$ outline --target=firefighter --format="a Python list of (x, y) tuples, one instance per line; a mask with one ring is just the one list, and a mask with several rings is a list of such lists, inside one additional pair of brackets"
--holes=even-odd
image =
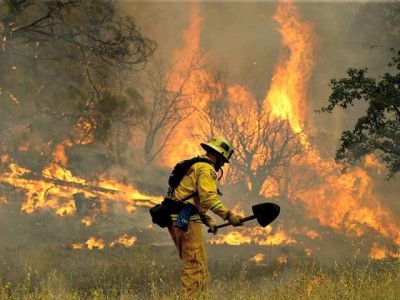
[(213, 138), (207, 143), (202, 143), (199, 145), (207, 152), (202, 157), (210, 161), (208, 162), (198, 162), (194, 163), (178, 185), (174, 190), (171, 196), (172, 200), (178, 201), (194, 195), (193, 197), (185, 201), (195, 208), (194, 214), (190, 216), (186, 230), (177, 227), (177, 219), (179, 215), (172, 215), (173, 224), (167, 228), (179, 253), (179, 256), (183, 263), (183, 270), (181, 278), (181, 294), (184, 299), (203, 299), (207, 298), (208, 273), (206, 252), (202, 232), (202, 223), (209, 227), (209, 232), (216, 233), (216, 223), (212, 217), (206, 213), (209, 210), (234, 226), (238, 226), (242, 225), (241, 217), (227, 209), (221, 202), (219, 198), (218, 181), (218, 173), (225, 163), (229, 163), (229, 160), (234, 151), (231, 145), (224, 137)]

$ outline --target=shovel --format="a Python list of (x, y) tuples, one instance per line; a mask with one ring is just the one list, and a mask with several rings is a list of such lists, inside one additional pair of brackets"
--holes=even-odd
[[(265, 227), (275, 220), (278, 216), (280, 212), (280, 206), (276, 204), (272, 203), (263, 203), (252, 206), (253, 215), (246, 217), (242, 218), (241, 220), (243, 223), (251, 220), (256, 219), (260, 226)], [(225, 223), (215, 226), (216, 229), (229, 226), (232, 225), (229, 223)]]

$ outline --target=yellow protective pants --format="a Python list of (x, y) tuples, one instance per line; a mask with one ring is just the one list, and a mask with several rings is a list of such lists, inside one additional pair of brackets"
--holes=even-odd
[(183, 299), (207, 299), (208, 274), (206, 253), (202, 233), (202, 223), (190, 220), (187, 232), (175, 227), (174, 228), (175, 223), (170, 227), (168, 228), (171, 236), (175, 244), (179, 254), (179, 256), (183, 263), (183, 270), (181, 278), (181, 295)]

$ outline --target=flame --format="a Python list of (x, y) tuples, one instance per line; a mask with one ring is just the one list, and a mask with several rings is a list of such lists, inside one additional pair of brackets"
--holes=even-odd
[(324, 274), (322, 274), (317, 276), (313, 276), (306, 282), (306, 286), (305, 288), (308, 296), (312, 296), (311, 295), (315, 287), (320, 287), (324, 280), (325, 282), (326, 278), (326, 275)]
[(305, 248), (304, 251), (307, 256), (311, 256), (311, 255), (313, 252), (311, 248)]
[(74, 136), (76, 145), (77, 144), (89, 144), (93, 142), (94, 138), (94, 133), (93, 126), (89, 121), (84, 118), (80, 118), (75, 125), (73, 136)]
[[(246, 87), (238, 85), (228, 87), (228, 97), (232, 107), (233, 115), (238, 116), (237, 121), (246, 136), (258, 135), (257, 128), (266, 121), (265, 117), (269, 111), (276, 120), (288, 120), (294, 132), (303, 132), (307, 113), (306, 101), (308, 84), (314, 67), (313, 54), (316, 44), (312, 24), (301, 20), (298, 9), (288, 0), (281, 0), (278, 5), (274, 19), (282, 36), (282, 48), (270, 87), (265, 96), (262, 105), (261, 118), (256, 114), (258, 107), (255, 99)], [(323, 159), (314, 146), (308, 153), (304, 163), (309, 168), (318, 176), (321, 183), (317, 186), (297, 194), (295, 199), (304, 203), (309, 217), (318, 220), (321, 225), (330, 227), (349, 236), (362, 237), (371, 229), (392, 240), (396, 246), (400, 246), (399, 225), (398, 219), (373, 195), (373, 181), (365, 170), (358, 167), (346, 174), (341, 174), (333, 159)], [(1, 162), (7, 166), (0, 176), (0, 181), (24, 189), (27, 197), (21, 207), (22, 211), (29, 214), (38, 210), (53, 210), (58, 216), (76, 214), (76, 204), (71, 196), (76, 193), (84, 193), (84, 198), (97, 197), (101, 205), (91, 214), (83, 217), (81, 222), (87, 226), (94, 222), (99, 211), (107, 211), (109, 201), (123, 203), (127, 212), (133, 213), (140, 206), (149, 206), (161, 202), (162, 197), (144, 195), (131, 185), (124, 184), (115, 179), (101, 178), (96, 183), (89, 183), (84, 179), (73, 175), (68, 168), (68, 159), (65, 153), (65, 147), (72, 146), (69, 140), (55, 147), (52, 159), (39, 176), (17, 165), (7, 156), (1, 156)], [(173, 59), (176, 63), (171, 70), (172, 81), (168, 89), (175, 92), (184, 81), (185, 102), (180, 109), (191, 116), (181, 123), (165, 149), (164, 163), (171, 167), (179, 160), (198, 154), (200, 150), (197, 139), (190, 138), (196, 136), (204, 137), (204, 133), (209, 131), (201, 113), (210, 101), (211, 95), (201, 90), (201, 82), (206, 80), (211, 82), (211, 90), (218, 94), (221, 88), (217, 83), (213, 84), (211, 75), (202, 69), (199, 64), (201, 18), (200, 14), (199, 3), (192, 1), (189, 27), (183, 32), (183, 47), (175, 51)], [(274, 230), (269, 226), (265, 228), (240, 228), (212, 239), (209, 243), (235, 245), (249, 244), (270, 245), (297, 244), (296, 239), (289, 234), (299, 233), (295, 231), (286, 232), (283, 226), (279, 226)], [(79, 119), (75, 127), (74, 142), (80, 144), (91, 143), (93, 139), (90, 121)], [(374, 244), (371, 250), (370, 258), (400, 257), (398, 253)], [(74, 249), (93, 248), (104, 249), (104, 240), (91, 238), (85, 243), (72, 244)], [(280, 194), (274, 181), (266, 181), (263, 185), (271, 188), (262, 190), (262, 195), (267, 197)], [(380, 174), (382, 167), (371, 155), (365, 159), (365, 167), (377, 169)], [(124, 235), (109, 245), (136, 243), (136, 238)], [(262, 163), (262, 159), (267, 159), (265, 154), (260, 151), (256, 155), (251, 167), (255, 168)], [(311, 239), (322, 238), (316, 230), (306, 230), (301, 232)], [(310, 142), (304, 133), (299, 137), (304, 147), (310, 146)], [(277, 259), (280, 263), (287, 263), (287, 258), (283, 256)], [(19, 100), (9, 93), (10, 99), (18, 105)], [(313, 180), (303, 175), (295, 180)], [(29, 146), (21, 146), (19, 151), (27, 151)], [(310, 256), (313, 250), (305, 248), (305, 253)], [(235, 210), (242, 214), (239, 205)], [(253, 189), (249, 181), (247, 182), (249, 189)], [(199, 110), (192, 110), (195, 104)], [(3, 203), (8, 199), (0, 198)], [(96, 188), (90, 190), (89, 185)]]
[(369, 228), (373, 228), (382, 235), (391, 239), (398, 245), (400, 245), (396, 238), (399, 232), (393, 214), (381, 205), (378, 199), (373, 196), (373, 183), (371, 179), (364, 170), (356, 169), (349, 173), (340, 175), (332, 175), (325, 178), (325, 182), (315, 189), (311, 191), (303, 193), (301, 199), (307, 199), (306, 201), (302, 200), (307, 204), (310, 216), (318, 219), (322, 225), (329, 226), (341, 231), (343, 230), (348, 236), (361, 236), (365, 234)]
[(95, 220), (97, 216), (98, 215), (93, 214), (93, 215), (86, 216), (82, 218), (81, 223), (85, 225), (86, 226), (90, 226)]
[(259, 253), (257, 254), (253, 257), (252, 256), (251, 261), (254, 261), (255, 263), (259, 263), (265, 260), (265, 254)]
[(377, 260), (381, 260), (387, 258), (400, 258), (400, 252), (398, 251), (393, 251), (395, 250), (390, 251), (386, 248), (385, 247), (381, 247), (375, 242), (372, 246), (369, 256), (371, 258)]
[[(318, 219), (322, 225), (332, 227), (344, 232), (350, 236), (360, 236), (365, 234), (368, 228), (372, 228), (384, 236), (393, 240), (399, 246), (399, 227), (390, 211), (382, 206), (379, 200), (373, 196), (373, 181), (361, 167), (346, 174), (341, 174), (333, 159), (322, 159), (315, 146), (308, 154), (306, 158), (307, 167), (318, 173), (322, 183), (315, 188), (297, 194), (297, 200), (305, 203), (310, 217)], [(315, 47), (313, 28), (310, 23), (301, 21), (298, 10), (290, 1), (286, 0), (279, 3), (274, 18), (278, 25), (282, 38), (282, 52), (269, 89), (264, 100), (264, 111), (271, 111), (275, 118), (289, 121), (294, 132), (302, 133), (306, 112), (306, 105), (307, 87), (314, 65), (312, 54)], [(248, 102), (252, 103), (251, 96), (244, 88), (231, 88), (232, 93), (237, 95), (237, 102), (241, 102), (242, 107), (249, 108)], [(227, 237), (219, 237), (218, 242), (234, 243), (249, 242), (249, 237), (236, 232), (233, 237), (231, 232)], [(266, 182), (263, 184), (272, 187), (264, 196), (275, 195), (278, 191), (273, 189), (274, 182)], [(303, 133), (300, 138), (304, 147), (311, 146), (307, 136)], [(276, 238), (277, 242), (295, 242), (295, 240), (287, 240), (283, 234), (281, 241), (278, 234)], [(315, 231), (307, 233), (310, 238), (315, 238), (319, 235)], [(269, 245), (272, 241), (270, 238), (260, 243)], [(258, 162), (261, 158), (256, 158), (253, 168), (257, 166)], [(255, 132), (255, 127), (248, 127), (249, 132)], [(367, 158), (366, 163), (371, 165), (371, 160)], [(238, 115), (249, 116), (246, 112)], [(305, 180), (304, 176), (297, 180)], [(261, 119), (252, 123), (262, 122)], [(239, 119), (238, 123), (245, 122)]]
[[(105, 248), (106, 244), (103, 239), (99, 238), (91, 237), (84, 243), (75, 243), (71, 245), (71, 248), (74, 249), (80, 250), (86, 248), (91, 250), (94, 249), (100, 249), (100, 250)], [(136, 241), (138, 239), (134, 236), (129, 237), (126, 233), (124, 235), (118, 238), (109, 244), (109, 248), (113, 248), (119, 244), (127, 248), (132, 247)]]
[(104, 240), (100, 238), (98, 239), (94, 237), (89, 237), (89, 239), (84, 243), (76, 243), (71, 245), (71, 248), (74, 249), (80, 250), (86, 248), (91, 250), (94, 249), (103, 249), (105, 246)]
[(8, 204), (9, 203), (7, 198), (3, 195), (1, 195), (0, 198), (0, 203), (4, 204)]
[(74, 243), (76, 244), (72, 244), (71, 247), (72, 249), (76, 250), (80, 250), (84, 248), (85, 246), (85, 244), (83, 243)]
[(225, 235), (220, 236), (217, 238), (211, 239), (209, 242), (212, 244), (221, 244), (236, 245), (249, 244), (252, 242), (252, 238), (249, 236), (238, 231), (232, 231)]
[(380, 247), (376, 244), (378, 243), (374, 243), (371, 249), (371, 251), (369, 257), (373, 258), (378, 260), (383, 259), (387, 257), (387, 249), (383, 247)]
[(124, 234), (124, 235), (120, 237), (114, 241), (110, 243), (110, 247), (112, 248), (116, 246), (118, 244), (122, 245), (127, 248), (131, 247), (136, 242), (137, 238), (134, 236), (130, 237), (126, 234)]
[[(298, 199), (306, 203), (310, 216), (319, 219), (320, 224), (343, 230), (349, 235), (360, 236), (364, 234), (368, 228), (372, 228), (384, 236), (394, 239), (398, 236), (399, 231), (393, 215), (386, 209), (382, 207), (378, 199), (373, 196), (373, 184), (372, 180), (365, 171), (359, 168), (348, 173), (340, 175), (334, 160), (325, 160), (320, 157), (317, 150), (311, 150), (308, 159), (309, 166), (317, 171), (323, 179), (322, 183), (316, 188), (299, 195)], [(288, 119), (295, 132), (302, 132), (302, 124), (305, 119), (305, 102), (308, 82), (313, 68), (312, 52), (315, 44), (311, 24), (300, 21), (298, 10), (292, 5), (291, 1), (281, 1), (274, 17), (278, 24), (282, 37), (283, 47), (289, 49), (290, 57), (282, 56), (274, 75), (271, 87), (266, 96), (265, 103), (274, 113), (277, 117)], [(302, 141), (305, 146), (308, 144), (307, 137), (303, 134)], [(370, 163), (368, 157), (366, 163)]]
[(256, 239), (256, 242), (260, 245), (273, 245), (290, 244), (294, 244), (298, 242), (287, 234), (285, 232), (281, 226), (279, 226), (277, 232), (264, 238), (261, 237)]
[(275, 259), (280, 263), (283, 264), (287, 263), (288, 260), (286, 256), (281, 256)]
[(240, 216), (244, 216), (244, 211), (242, 207), (241, 208), (242, 204), (241, 203), (237, 203), (231, 210), (231, 212)]
[(372, 168), (376, 170), (377, 170), (378, 175), (381, 175), (382, 171), (384, 168), (383, 164), (378, 161), (376, 157), (372, 154), (365, 156), (365, 161), (364, 166), (368, 168)]
[[(274, 118), (289, 121), (293, 131), (300, 134), (300, 141), (305, 148), (312, 146), (306, 134), (302, 134), (307, 112), (306, 102), (308, 85), (314, 66), (313, 53), (317, 43), (312, 24), (301, 20), (299, 11), (290, 0), (279, 1), (274, 18), (282, 37), (282, 50), (269, 88), (264, 99), (261, 116), (256, 114), (257, 106), (255, 99), (247, 89), (238, 85), (228, 87), (229, 98), (232, 103), (233, 110), (231, 115), (238, 116), (236, 121), (242, 129), (244, 136), (253, 136), (260, 133), (256, 130), (262, 122), (266, 122), (265, 117), (269, 111)], [(373, 194), (373, 183), (366, 171), (359, 168), (342, 175), (333, 159), (322, 159), (316, 147), (312, 147), (305, 158), (304, 165), (319, 176), (321, 183), (316, 187), (297, 194), (297, 201), (305, 202), (309, 217), (318, 219), (321, 225), (332, 227), (351, 236), (362, 236), (371, 228), (400, 245), (398, 236), (399, 232), (399, 226), (390, 211), (382, 206), (380, 202)], [(243, 230), (236, 230), (212, 240), (211, 243), (223, 243), (234, 245), (256, 243), (266, 245), (274, 245), (282, 243), (296, 243), (296, 240), (288, 236), (280, 226), (275, 234), (266, 238), (259, 237), (257, 229)], [(190, 28), (185, 34), (189, 32), (196, 42), (191, 45), (186, 44), (186, 54), (197, 51), (199, 38), (194, 36), (199, 35), (198, 27), (200, 23), (197, 15), (192, 20)], [(197, 124), (191, 124), (187, 129), (183, 126), (179, 128), (178, 141), (187, 140), (193, 128), (198, 128), (200, 122), (197, 119)], [(272, 182), (263, 182), (269, 189), (262, 189), (263, 195), (267, 197), (279, 194), (276, 184)], [(265, 158), (265, 154), (261, 150), (252, 163), (252, 168), (256, 168)], [(305, 233), (312, 239), (320, 237), (316, 230)], [(192, 147), (184, 146), (187, 155), (195, 153)], [(376, 166), (370, 158), (366, 158), (366, 166)], [(204, 97), (201, 102), (200, 106), (210, 98)], [(309, 180), (303, 176), (295, 180)], [(271, 231), (265, 230), (264, 236), (268, 235)], [(203, 77), (208, 76), (202, 72)]]
[(208, 241), (212, 244), (219, 244), (238, 245), (247, 244), (270, 245), (293, 244), (297, 243), (297, 241), (291, 237), (285, 232), (280, 225), (274, 234), (269, 234), (273, 231), (271, 225), (264, 228), (256, 226), (258, 227), (237, 229), (237, 230), (230, 232), (225, 235), (221, 235)]
[(312, 239), (320, 238), (320, 236), (318, 232), (314, 230), (310, 229), (312, 230), (308, 230), (306, 233), (307, 236)]
[(100, 249), (100, 250), (104, 248), (105, 246), (103, 239), (97, 239), (93, 237), (91, 237), (84, 243), (86, 244), (88, 249), (92, 249), (97, 248), (95, 249)]
[(298, 9), (294, 6), (290, 0), (283, 0), (279, 2), (274, 18), (278, 25), (278, 29), (282, 37), (282, 49), (288, 49), (290, 54), (288, 58), (282, 50), (278, 65), (273, 76), (271, 86), (267, 94), (263, 105), (274, 114), (278, 118), (289, 120), (295, 132), (302, 132), (302, 124), (305, 119), (305, 103), (307, 92), (308, 80), (310, 79), (314, 64), (312, 57), (313, 50), (315, 46), (312, 23), (301, 21)]
[(49, 164), (44, 168), (41, 175), (32, 174), (30, 170), (19, 166), (10, 160), (8, 156), (4, 155), (0, 158), (3, 164), (7, 165), (8, 172), (1, 173), (0, 182), (4, 182), (16, 187), (23, 188), (26, 192), (26, 198), (21, 207), (21, 211), (30, 214), (37, 210), (53, 210), (59, 216), (71, 215), (76, 213), (75, 202), (72, 195), (84, 191), (85, 198), (99, 198), (100, 207), (96, 209), (92, 209), (93, 215), (84, 217), (81, 222), (88, 226), (93, 222), (98, 212), (104, 212), (108, 209), (104, 199), (117, 202), (125, 203), (127, 212), (132, 212), (136, 210), (136, 206), (145, 206), (149, 207), (162, 201), (162, 196), (152, 196), (141, 193), (131, 185), (121, 183), (114, 179), (101, 179), (93, 185), (92, 185), (82, 178), (73, 175), (71, 171), (67, 169), (68, 159), (65, 152), (65, 146), (71, 145), (68, 140), (63, 143), (56, 146), (53, 154), (53, 158)]
[[(171, 82), (168, 88), (171, 91), (176, 92), (182, 89), (181, 93), (185, 96), (185, 101), (180, 105), (179, 109), (184, 116), (189, 116), (181, 122), (168, 143), (165, 147), (163, 163), (171, 167), (179, 161), (188, 157), (201, 154), (201, 149), (195, 137), (204, 135), (205, 130), (204, 125), (206, 122), (198, 122), (205, 119), (201, 112), (206, 106), (210, 98), (209, 94), (202, 91), (202, 82), (211, 82), (210, 75), (200, 64), (200, 36), (202, 19), (200, 16), (200, 8), (198, 2), (191, 2), (191, 7), (188, 27), (183, 31), (183, 47), (175, 50), (172, 59), (174, 65), (170, 72)], [(210, 89), (218, 91), (219, 87), (216, 85)]]

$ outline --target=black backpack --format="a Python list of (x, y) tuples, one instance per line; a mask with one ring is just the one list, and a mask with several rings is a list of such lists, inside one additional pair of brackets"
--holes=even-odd
[(190, 159), (184, 160), (176, 164), (173, 169), (169, 177), (168, 182), (171, 191), (177, 187), (180, 183), (183, 178), (187, 173), (192, 166), (194, 164), (198, 162), (204, 162), (208, 163), (212, 165), (212, 162), (208, 159), (197, 156)]
[(187, 173), (194, 163), (201, 162), (205, 162), (211, 164), (213, 163), (210, 160), (203, 158), (197, 156), (190, 159), (181, 161), (174, 166), (173, 170), (170, 175), (168, 182), (169, 186), (168, 195), (161, 204), (157, 204), (149, 210), (153, 223), (157, 224), (162, 228), (166, 227), (171, 226), (172, 222), (170, 214), (173, 213), (178, 214), (185, 205), (184, 202), (189, 199), (197, 195), (197, 191), (193, 194), (189, 195), (181, 200), (180, 202), (170, 199), (171, 196), (174, 190), (180, 183), (183, 178)]

